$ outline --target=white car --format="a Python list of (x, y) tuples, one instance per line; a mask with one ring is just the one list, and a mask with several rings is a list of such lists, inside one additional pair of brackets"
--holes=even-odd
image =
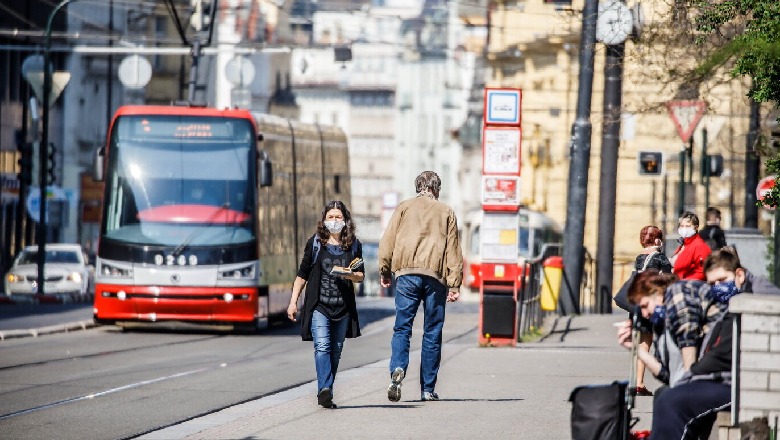
[[(94, 268), (89, 264), (85, 254), (80, 246), (76, 244), (47, 244), (44, 272), (45, 280), (44, 293), (74, 300), (83, 299), (87, 297), (94, 285)], [(31, 298), (40, 292), (37, 269), (38, 245), (25, 247), (16, 258), (11, 268), (4, 278), (5, 284), (5, 291), (8, 296), (19, 298), (27, 297)]]

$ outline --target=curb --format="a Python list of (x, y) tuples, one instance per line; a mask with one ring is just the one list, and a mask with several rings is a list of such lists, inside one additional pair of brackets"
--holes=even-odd
[(97, 324), (92, 321), (78, 321), (69, 323), (44, 327), (33, 329), (12, 330), (0, 331), (0, 341), (8, 339), (28, 337), (37, 337), (41, 335), (57, 333), (67, 333), (73, 331), (86, 330), (97, 326)]
[(0, 294), (0, 304), (14, 305), (21, 303), (52, 304), (84, 304), (94, 302), (94, 295), (90, 293), (86, 294), (52, 294), (42, 295), (38, 294), (30, 295), (18, 295), (10, 296), (6, 294)]

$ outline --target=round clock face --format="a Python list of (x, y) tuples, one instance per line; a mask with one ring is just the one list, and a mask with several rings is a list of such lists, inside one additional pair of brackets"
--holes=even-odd
[(617, 1), (614, 1), (599, 5), (599, 13), (597, 21), (596, 34), (597, 40), (608, 45), (612, 45), (621, 43), (625, 41), (631, 33), (633, 28), (633, 15), (628, 7), (624, 3)]

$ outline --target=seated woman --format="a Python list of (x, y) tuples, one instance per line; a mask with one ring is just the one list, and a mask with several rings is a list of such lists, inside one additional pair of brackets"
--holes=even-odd
[[(703, 336), (702, 328), (706, 323), (706, 317), (702, 310), (700, 297), (708, 288), (706, 284), (697, 280), (678, 281), (676, 275), (649, 269), (636, 275), (633, 282), (628, 289), (628, 300), (630, 304), (637, 306), (642, 317), (651, 321), (654, 336), (655, 356), (644, 350), (638, 350), (638, 357), (652, 374), (665, 384), (673, 386), (696, 359), (697, 349)], [(622, 346), (631, 347), (631, 327), (628, 321), (618, 329), (618, 341)]]

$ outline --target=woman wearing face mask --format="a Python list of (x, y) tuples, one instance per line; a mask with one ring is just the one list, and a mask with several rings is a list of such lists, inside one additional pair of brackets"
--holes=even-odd
[(682, 280), (692, 279), (704, 281), (706, 279), (703, 266), (704, 260), (711, 254), (711, 249), (702, 238), (698, 235), (699, 219), (693, 212), (686, 212), (679, 218), (678, 225), (678, 233), (683, 244), (681, 244), (670, 259), (675, 274)]
[[(293, 321), (300, 319), (302, 340), (314, 342), (316, 368), (318, 387), (318, 404), (326, 408), (337, 408), (333, 401), (333, 386), (345, 338), (361, 336), (356, 305), (354, 284), (364, 280), (364, 270), (362, 260), (362, 246), (355, 235), (355, 225), (347, 208), (342, 201), (332, 201), (325, 204), (316, 232), (307, 242), (293, 287), (291, 300), (288, 309), (288, 317)], [(298, 300), (304, 288), (306, 292), (302, 311), (298, 319)], [(334, 266), (343, 269), (352, 268), (333, 273)]]

